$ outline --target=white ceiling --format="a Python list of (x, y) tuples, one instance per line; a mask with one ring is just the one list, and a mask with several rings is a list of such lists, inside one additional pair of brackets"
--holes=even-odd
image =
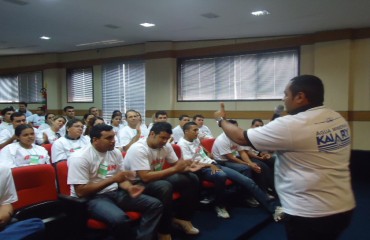
[[(303, 34), (329, 30), (370, 27), (370, 0), (0, 0), (0, 55), (8, 55), (42, 53), (76, 51), (155, 41), (178, 41), (241, 38)], [(78, 44), (106, 41), (107, 40), (125, 41), (119, 43), (108, 45), (101, 44), (77, 47)], [(256, 17), (252, 16), (250, 12), (261, 9), (269, 11), (271, 15)], [(157, 25), (153, 28), (143, 28), (139, 24), (144, 22), (151, 22)], [(219, 16), (216, 18), (206, 18), (201, 15), (210, 13)], [(43, 34), (52, 38), (48, 41), (39, 39)], [(107, 27), (108, 24), (117, 28)]]

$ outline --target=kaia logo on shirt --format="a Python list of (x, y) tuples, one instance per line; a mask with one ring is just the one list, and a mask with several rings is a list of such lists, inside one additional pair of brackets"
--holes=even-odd
[(338, 150), (347, 146), (350, 145), (351, 140), (350, 138), (348, 126), (344, 124), (333, 128), (320, 131), (319, 130), (316, 134), (316, 138), (319, 151), (324, 152), (328, 152)]

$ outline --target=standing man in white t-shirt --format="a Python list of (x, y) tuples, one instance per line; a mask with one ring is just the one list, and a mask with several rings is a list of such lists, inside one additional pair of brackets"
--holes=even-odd
[(155, 198), (142, 194), (144, 187), (137, 185), (132, 185), (129, 180), (135, 177), (135, 173), (125, 170), (123, 166), (123, 158), (121, 152), (115, 148), (115, 134), (111, 125), (99, 124), (92, 128), (90, 134), (91, 144), (85, 147), (68, 158), (68, 184), (71, 184), (71, 195), (75, 197), (80, 197), (87, 198), (88, 212), (95, 218), (108, 224), (111, 232), (116, 239), (130, 239), (127, 235), (131, 227), (129, 218), (125, 215), (124, 211), (139, 211), (142, 215), (135, 239), (148, 240), (152, 240), (154, 236), (157, 225), (161, 217), (163, 207), (160, 201)]
[(252, 146), (259, 150), (276, 151), (275, 174), (275, 186), (286, 215), (285, 225), (288, 239), (338, 239), (343, 230), (350, 224), (352, 213), (355, 206), (354, 196), (352, 191), (349, 164), (351, 145), (350, 127), (345, 119), (338, 113), (323, 106), (324, 98), (324, 87), (322, 81), (318, 77), (310, 75), (302, 75), (291, 79), (284, 92), (283, 100), (287, 111), (290, 115), (278, 118), (263, 127), (249, 129), (246, 131), (224, 120), (226, 116), (223, 102), (220, 111), (215, 112), (215, 118), (229, 138), (239, 144)]

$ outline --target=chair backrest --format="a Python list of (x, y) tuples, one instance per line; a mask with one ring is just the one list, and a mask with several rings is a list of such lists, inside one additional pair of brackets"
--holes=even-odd
[(42, 145), (47, 151), (50, 158), (50, 162), (52, 163), (53, 162), (51, 156), (52, 158), (51, 152), (52, 144), (48, 143), (50, 144), (42, 144)]
[(181, 147), (179, 145), (175, 144), (171, 144), (178, 158), (181, 158), (182, 154), (181, 151)]
[(55, 171), (52, 165), (48, 164), (39, 164), (41, 165), (36, 165), (19, 167), (13, 168), (12, 171), (18, 197), (18, 201), (13, 204), (15, 211), (25, 207), (49, 201), (56, 201), (58, 198), (55, 182)]
[(207, 151), (211, 153), (212, 152), (212, 148), (215, 141), (215, 138), (210, 138), (206, 139), (203, 139), (201, 140), (201, 144)]
[(54, 164), (56, 172), (56, 178), (57, 182), (58, 192), (65, 195), (70, 195), (70, 185), (67, 184), (68, 170), (67, 160), (62, 160), (55, 163)]

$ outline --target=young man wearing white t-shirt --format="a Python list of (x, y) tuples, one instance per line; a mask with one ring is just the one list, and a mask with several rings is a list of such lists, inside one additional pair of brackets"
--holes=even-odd
[[(189, 171), (198, 169), (191, 169), (191, 162), (178, 159), (172, 147), (168, 142), (172, 132), (172, 125), (166, 122), (158, 122), (153, 125), (148, 138), (139, 140), (131, 146), (126, 155), (124, 162), (126, 169), (136, 171), (139, 179), (145, 187), (144, 193), (154, 197), (160, 200), (164, 207), (163, 215), (158, 227), (159, 237), (160, 240), (171, 240), (171, 229), (172, 223), (178, 225), (185, 233), (193, 235), (198, 234), (199, 230), (192, 225), (191, 220), (196, 208), (198, 202), (199, 188), (199, 184), (197, 176)], [(173, 213), (173, 203), (172, 196), (173, 192), (179, 192), (181, 197), (177, 200), (176, 204), (175, 213)], [(170, 166), (164, 170), (164, 164), (169, 164)]]
[(148, 135), (148, 130), (144, 127), (143, 127), (141, 122), (135, 110), (128, 110), (125, 114), (126, 120), (128, 124), (128, 125), (119, 130), (118, 134), (119, 144), (122, 147), (123, 151), (127, 151), (133, 143), (137, 142), (139, 139), (146, 138)]
[(351, 145), (350, 129), (348, 124), (340, 114), (323, 106), (324, 98), (324, 87), (322, 81), (318, 77), (310, 75), (302, 75), (291, 79), (284, 91), (284, 104), (289, 115), (278, 118), (263, 127), (249, 129), (246, 131), (223, 120), (226, 116), (223, 102), (220, 110), (215, 113), (215, 118), (228, 137), (239, 144), (252, 146), (259, 150), (276, 151), (275, 172), (275, 186), (283, 207), (286, 217), (285, 225), (288, 239), (338, 239), (343, 230), (350, 224), (352, 213), (355, 206), (354, 196), (352, 191), (349, 164)]
[(199, 129), (199, 136), (197, 136), (201, 139), (204, 139), (213, 138), (213, 136), (210, 129), (205, 125), (204, 124), (204, 116), (199, 114), (193, 116), (193, 121), (198, 125)]
[[(15, 135), (15, 128), (20, 125), (25, 124), (26, 124), (26, 117), (23, 113), (19, 112), (14, 112), (10, 117), (12, 125), (12, 127), (6, 128), (1, 131), (0, 132), (0, 149), (11, 143), (15, 142), (17, 139), (17, 137)], [(33, 129), (35, 130), (35, 134), (37, 133), (37, 129)]]
[(184, 137), (183, 127), (186, 123), (190, 121), (190, 117), (187, 115), (181, 115), (179, 118), (179, 125), (172, 129), (173, 134), (172, 135), (174, 143), (176, 143), (183, 137)]
[(13, 208), (12, 204), (18, 200), (17, 194), (11, 170), (7, 167), (2, 165), (0, 167), (0, 239), (19, 239), (38, 240), (43, 239), (43, 233), (45, 228), (44, 224), (41, 219), (37, 218), (33, 218), (9, 224), (13, 215)]
[(0, 125), (0, 132), (4, 129), (13, 128), (12, 123), (10, 118), (13, 113), (15, 112), (14, 108), (10, 107), (6, 107), (8, 108), (4, 108), (1, 112), (2, 118), (3, 116), (2, 121)]
[(123, 166), (123, 158), (121, 152), (115, 148), (115, 134), (111, 126), (103, 124), (98, 124), (92, 128), (90, 135), (91, 143), (79, 151), (71, 155), (68, 159), (68, 184), (71, 184), (71, 195), (75, 197), (80, 197), (87, 198), (88, 210), (93, 217), (108, 224), (112, 234), (117, 239), (129, 239), (130, 221), (123, 211), (139, 211), (142, 215), (135, 239), (148, 240), (152, 240), (154, 236), (156, 228), (162, 214), (163, 205), (158, 199), (142, 194), (144, 187), (137, 185), (132, 185), (129, 180), (134, 179), (135, 173), (130, 171), (126, 171)]

